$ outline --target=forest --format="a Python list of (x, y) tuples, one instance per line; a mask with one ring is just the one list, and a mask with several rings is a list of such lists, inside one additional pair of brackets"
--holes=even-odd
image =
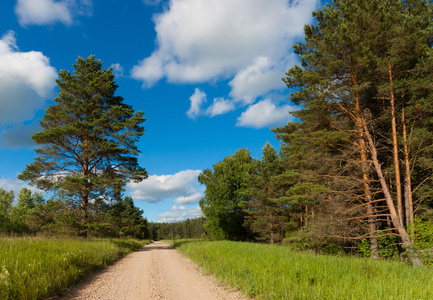
[(123, 194), (127, 181), (140, 182), (148, 177), (147, 171), (138, 164), (139, 149), (134, 145), (143, 134), (144, 114), (123, 103), (123, 98), (114, 94), (117, 88), (112, 69), (104, 70), (101, 61), (92, 56), (77, 59), (74, 72), (60, 71), (57, 82), (60, 92), (53, 105), (48, 107), (41, 123), (42, 131), (32, 137), (39, 146), (35, 160), (17, 177), (43, 190), (55, 193), (49, 200), (25, 188), (16, 196), (10, 191), (0, 189), (0, 233), (12, 235), (34, 235), (39, 233), (53, 235), (128, 237), (147, 239), (205, 238), (215, 240), (233, 240), (286, 245), (294, 249), (308, 249), (328, 253), (350, 253), (375, 258), (401, 255), (415, 264), (421, 264), (424, 257), (429, 257), (433, 248), (433, 78), (433, 43), (432, 3), (422, 0), (400, 1), (336, 1), (313, 13), (315, 22), (304, 27), (304, 39), (292, 46), (300, 64), (289, 68), (282, 79), (291, 93), (288, 100), (298, 108), (291, 113), (296, 121), (271, 129), (280, 144), (279, 150), (267, 142), (260, 159), (253, 158), (247, 148), (239, 149), (200, 174), (197, 180), (207, 188), (199, 204), (205, 217), (176, 223), (152, 223), (143, 217), (143, 211), (134, 206), (133, 199)]
[(79, 236), (86, 227), (89, 237), (122, 238), (131, 238), (152, 240), (190, 238), (199, 239), (205, 237), (204, 225), (206, 220), (202, 217), (193, 219), (187, 219), (181, 222), (169, 223), (163, 223), (149, 222), (143, 215), (143, 211), (135, 207), (131, 197), (125, 197), (118, 200), (101, 202), (91, 208), (92, 214), (87, 223), (83, 225), (80, 215), (76, 213), (77, 208), (71, 203), (65, 200), (53, 198), (45, 200), (42, 194), (36, 193), (24, 188), (15, 196), (13, 192), (0, 188), (0, 235), (19, 236), (33, 236), (37, 235), (52, 236)]
[(290, 90), (290, 101), (300, 109), (292, 112), (297, 121), (272, 129), (280, 143), (280, 149), (274, 149), (269, 143), (264, 146), (262, 159), (253, 159), (247, 149), (241, 149), (202, 172), (198, 180), (207, 187), (200, 205), (207, 220), (204, 228), (214, 239), (251, 240), (273, 244), (283, 243), (298, 249), (314, 249), (322, 251), (358, 253), (376, 258), (405, 253), (414, 264), (421, 263), (420, 256), (429, 255), (433, 245), (432, 198), (433, 145), (432, 52), (432, 9), (430, 1), (374, 1), (336, 1), (313, 13), (316, 23), (305, 26), (305, 39), (292, 47), (300, 60), (300, 65), (291, 67), (282, 79)]

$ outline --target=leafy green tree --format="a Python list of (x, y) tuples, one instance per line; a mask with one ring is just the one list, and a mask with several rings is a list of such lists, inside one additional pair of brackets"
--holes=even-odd
[(38, 193), (34, 193), (30, 190), (24, 187), (19, 193), (17, 199), (17, 204), (14, 205), (11, 210), (11, 222), (13, 225), (13, 230), (15, 234), (34, 234), (40, 228), (40, 224), (36, 224), (39, 222), (35, 222), (35, 214), (44, 206), (45, 202), (42, 195)]
[(202, 184), (206, 185), (205, 195), (200, 201), (200, 207), (207, 221), (205, 227), (211, 238), (218, 239), (242, 240), (247, 237), (248, 233), (243, 226), (245, 219), (245, 213), (243, 210), (243, 203), (249, 199), (245, 194), (245, 190), (247, 187), (247, 180), (251, 172), (252, 164), (252, 159), (250, 153), (247, 149), (240, 149), (233, 155), (227, 157), (213, 166), (213, 171), (209, 169), (204, 170), (198, 177), (198, 181)]
[(2, 188), (0, 188), (0, 233), (6, 233), (8, 234), (12, 232), (11, 216), (11, 212), (14, 199), (14, 195), (13, 191), (7, 191)]
[(80, 209), (84, 231), (81, 233), (86, 235), (85, 226), (90, 215), (89, 211), (90, 203), (102, 198), (120, 198), (122, 187), (130, 180), (138, 182), (148, 177), (148, 173), (138, 165), (137, 157), (140, 152), (135, 144), (144, 133), (144, 129), (140, 126), (145, 120), (141, 111), (134, 113), (132, 107), (123, 103), (123, 98), (114, 94), (118, 87), (115, 83), (112, 68), (106, 70), (102, 68), (102, 62), (91, 56), (86, 59), (79, 57), (74, 65), (75, 70), (73, 74), (65, 70), (61, 70), (57, 82), (60, 91), (58, 97), (53, 100), (57, 103), (48, 107), (40, 123), (43, 130), (32, 137), (35, 142), (41, 146), (36, 149), (37, 156), (32, 164), (28, 165), (18, 178), (27, 181), (43, 190), (52, 190), (65, 195), (75, 201), (75, 207)]

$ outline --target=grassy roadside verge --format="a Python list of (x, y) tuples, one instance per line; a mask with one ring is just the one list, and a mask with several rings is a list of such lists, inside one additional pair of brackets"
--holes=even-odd
[(284, 247), (224, 241), (217, 242), (199, 241), (177, 241), (174, 246), (195, 262), (207, 272), (213, 274), (225, 283), (239, 289), (249, 296), (258, 299), (433, 299), (433, 270), (429, 268), (418, 268), (396, 261), (374, 261), (370, 259), (347, 257), (315, 255), (314, 254), (294, 252)]
[(0, 238), (0, 299), (38, 299), (50, 296), (65, 289), (72, 284), (76, 282), (85, 275), (96, 269), (105, 267), (119, 258), (141, 247), (149, 242), (143, 241), (108, 239), (83, 240), (62, 238), (58, 239), (38, 238)]

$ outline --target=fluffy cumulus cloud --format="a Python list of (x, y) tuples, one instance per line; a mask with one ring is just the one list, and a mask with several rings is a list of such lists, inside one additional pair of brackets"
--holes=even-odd
[(123, 76), (124, 68), (118, 63), (114, 63), (116, 64), (112, 64), (111, 67), (113, 70), (113, 74), (118, 77), (122, 77)]
[(128, 183), (127, 188), (131, 196), (136, 200), (142, 200), (155, 203), (168, 198), (176, 197), (176, 203), (183, 204), (189, 204), (194, 202), (192, 200), (198, 201), (201, 198), (197, 195), (200, 191), (199, 185), (197, 179), (198, 175), (202, 172), (199, 170), (184, 170), (172, 175), (155, 175), (149, 176), (149, 178), (139, 183)]
[(230, 85), (232, 89), (231, 96), (234, 100), (252, 103), (256, 97), (263, 95), (271, 90), (283, 87), (280, 79), (291, 63), (291, 57), (287, 55), (294, 40), (302, 35), (304, 24), (311, 23), (311, 13), (316, 7), (318, 0), (291, 1), (283, 0), (211, 0), (207, 1), (197, 0), (172, 0), (164, 12), (154, 16), (155, 28), (157, 35), (157, 47), (153, 53), (134, 67), (131, 73), (134, 78), (142, 80), (145, 86), (151, 86), (161, 79), (166, 77), (169, 82), (187, 83), (202, 82), (221, 79), (232, 79)]
[(187, 204), (191, 204), (198, 203), (200, 199), (201, 199), (203, 195), (200, 191), (189, 196), (181, 196), (177, 198), (173, 201), (174, 203), (183, 205)]
[(235, 109), (235, 107), (234, 103), (227, 99), (221, 98), (215, 98), (212, 105), (208, 107), (206, 111), (206, 115), (208, 115), (212, 117), (219, 115), (224, 114), (231, 111)]
[(193, 119), (197, 118), (197, 116), (201, 114), (201, 105), (207, 101), (206, 97), (207, 97), (206, 93), (205, 93), (198, 88), (196, 88), (194, 94), (189, 98), (191, 103), (190, 108), (187, 112), (187, 116), (191, 119)]
[(284, 70), (287, 70), (286, 65), (293, 65), (296, 58), (292, 55), (288, 55), (288, 62), (277, 67), (268, 57), (261, 56), (255, 59), (254, 63), (246, 68), (239, 71), (229, 83), (232, 89), (230, 95), (232, 98), (245, 104), (250, 104), (254, 102), (257, 97), (265, 94), (271, 90), (280, 89), (286, 87), (281, 78), (284, 73)]
[(288, 105), (277, 107), (270, 99), (266, 99), (253, 105), (249, 106), (247, 110), (241, 114), (237, 121), (237, 126), (244, 127), (261, 128), (276, 125), (281, 125), (293, 119), (289, 112), (295, 109)]
[(22, 188), (26, 188), (32, 191), (33, 192), (42, 193), (44, 192), (32, 186), (27, 185), (25, 182), (17, 180), (18, 179), (1, 178), (0, 181), (0, 188), (2, 188), (7, 191), (13, 191), (17, 196), (18, 194)]
[(189, 218), (194, 218), (201, 217), (202, 215), (202, 211), (201, 213), (200, 207), (187, 208), (187, 207), (183, 205), (179, 206), (173, 205), (170, 210), (164, 213), (158, 215), (158, 222), (177, 222), (185, 220)]
[(195, 119), (201, 115), (206, 115), (212, 117), (219, 115), (224, 114), (231, 111), (236, 107), (234, 103), (228, 99), (220, 98), (214, 98), (213, 103), (206, 109), (203, 108), (203, 104), (207, 103), (207, 97), (206, 93), (202, 91), (198, 88), (196, 88), (194, 94), (190, 98), (190, 109), (186, 113), (189, 119)]
[(51, 96), (56, 85), (57, 72), (50, 64), (49, 59), (40, 52), (35, 51), (25, 52), (20, 52), (17, 46), (15, 37), (13, 31), (8, 31), (0, 40), (0, 126), (9, 126), (19, 124), (24, 121), (32, 119), (36, 111), (44, 107), (46, 99)]
[(58, 1), (54, 0), (17, 0), (17, 3), (15, 7), (15, 12), (18, 18), (18, 20), (21, 26), (32, 25), (45, 25), (59, 22), (69, 26), (73, 23), (74, 18), (81, 15), (90, 15), (92, 8), (92, 0), (62, 0)]

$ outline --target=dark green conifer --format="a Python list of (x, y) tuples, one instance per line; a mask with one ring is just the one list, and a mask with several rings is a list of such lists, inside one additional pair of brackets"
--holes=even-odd
[(111, 68), (106, 70), (102, 68), (102, 62), (91, 56), (86, 59), (79, 57), (74, 65), (75, 70), (73, 74), (65, 70), (61, 70), (57, 82), (59, 89), (59, 96), (53, 100), (57, 103), (48, 107), (40, 123), (43, 130), (31, 137), (40, 147), (36, 149), (37, 156), (32, 164), (28, 165), (18, 178), (27, 181), (41, 189), (61, 193), (74, 200), (76, 207), (81, 209), (84, 224), (89, 216), (88, 210), (91, 203), (103, 198), (119, 198), (122, 187), (130, 180), (138, 182), (148, 177), (148, 173), (138, 165), (137, 157), (140, 152), (135, 144), (145, 131), (141, 125), (145, 120), (141, 111), (134, 112), (131, 106), (123, 103), (123, 98), (114, 94), (117, 88)]

